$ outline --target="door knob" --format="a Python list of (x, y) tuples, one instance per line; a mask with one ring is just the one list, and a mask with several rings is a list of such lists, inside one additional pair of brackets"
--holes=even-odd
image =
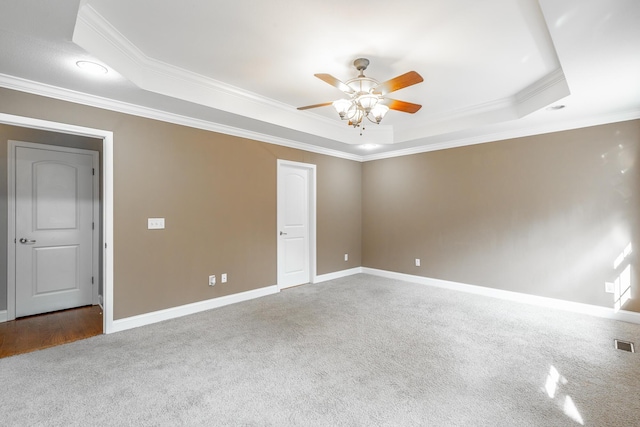
[(25, 244), (35, 244), (36, 242), (36, 240), (32, 240), (24, 238), (21, 238), (19, 241), (20, 243)]
[(283, 235), (287, 235), (287, 233), (285, 232), (280, 231), (280, 235), (282, 236)]

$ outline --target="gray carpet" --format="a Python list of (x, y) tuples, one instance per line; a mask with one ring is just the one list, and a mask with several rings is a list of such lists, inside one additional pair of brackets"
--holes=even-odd
[(640, 357), (613, 348), (614, 337), (640, 343), (640, 326), (359, 274), (321, 284), (302, 286), (267, 297), (145, 327), (0, 360), (0, 426), (98, 425), (131, 426), (289, 426), (379, 426), (427, 425), (432, 426), (640, 426)]

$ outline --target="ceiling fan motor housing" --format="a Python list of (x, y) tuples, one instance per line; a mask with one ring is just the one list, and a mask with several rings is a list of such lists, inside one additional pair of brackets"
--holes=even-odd
[(368, 59), (364, 58), (359, 58), (355, 60), (354, 61), (354, 65), (357, 70), (361, 72), (361, 75), (365, 69), (366, 70), (370, 62)]

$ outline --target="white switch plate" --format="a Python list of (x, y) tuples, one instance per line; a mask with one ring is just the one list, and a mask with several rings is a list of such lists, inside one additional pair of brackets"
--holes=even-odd
[(227, 274), (225, 273), (224, 272), (221, 276), (221, 283), (227, 283)]
[(344, 254), (344, 261), (348, 261), (348, 254)]
[(605, 282), (605, 292), (608, 293), (614, 293), (615, 289), (615, 287), (614, 283), (610, 282)]
[(209, 286), (214, 286), (216, 283), (216, 276), (214, 275), (210, 275), (209, 278)]
[(420, 259), (415, 259), (415, 266), (418, 267), (422, 264), (421, 263)]
[(148, 229), (164, 229), (165, 227), (165, 219), (163, 218), (148, 218)]

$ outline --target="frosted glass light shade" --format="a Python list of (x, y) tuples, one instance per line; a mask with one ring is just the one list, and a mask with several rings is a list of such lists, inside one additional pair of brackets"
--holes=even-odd
[(347, 112), (350, 108), (352, 106), (352, 102), (349, 100), (343, 99), (339, 99), (341, 100), (334, 101), (332, 104), (334, 108), (335, 108), (341, 119), (345, 119)]
[(365, 113), (369, 113), (375, 106), (378, 102), (378, 98), (376, 95), (370, 94), (366, 94), (359, 96), (357, 101), (360, 106), (364, 109)]
[(377, 123), (381, 123), (380, 122), (384, 117), (389, 110), (389, 107), (385, 105), (378, 103), (371, 111), (371, 115), (375, 121)]

